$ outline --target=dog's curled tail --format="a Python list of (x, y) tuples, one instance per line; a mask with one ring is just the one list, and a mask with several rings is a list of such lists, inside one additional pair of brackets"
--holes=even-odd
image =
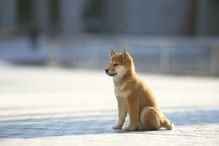
[(174, 124), (171, 122), (166, 118), (164, 122), (162, 123), (162, 127), (166, 128), (168, 130), (173, 130), (174, 128)]

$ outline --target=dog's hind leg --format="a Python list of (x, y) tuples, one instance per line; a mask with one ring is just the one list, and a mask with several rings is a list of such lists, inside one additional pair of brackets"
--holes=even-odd
[(145, 106), (141, 113), (140, 117), (140, 121), (141, 123), (138, 129), (139, 130), (159, 130), (161, 127), (161, 123), (162, 119), (158, 112), (156, 108), (154, 107), (147, 106), (146, 108)]

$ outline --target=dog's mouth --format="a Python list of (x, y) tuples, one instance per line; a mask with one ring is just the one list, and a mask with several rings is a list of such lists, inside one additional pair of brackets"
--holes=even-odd
[(112, 76), (114, 76), (118, 73), (114, 72), (116, 73), (110, 73), (108, 69), (105, 70), (105, 71), (107, 75)]
[(110, 76), (114, 76), (118, 73), (106, 73)]

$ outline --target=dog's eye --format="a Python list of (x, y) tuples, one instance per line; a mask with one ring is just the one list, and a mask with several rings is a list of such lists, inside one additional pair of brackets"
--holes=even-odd
[(114, 66), (118, 66), (120, 64), (115, 63)]

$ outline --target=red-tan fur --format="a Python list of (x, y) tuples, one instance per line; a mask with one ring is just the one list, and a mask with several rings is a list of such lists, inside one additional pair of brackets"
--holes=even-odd
[(110, 61), (109, 66), (106, 70), (106, 72), (109, 76), (113, 76), (114, 85), (114, 89), (118, 104), (118, 117), (119, 119), (117, 124), (112, 128), (117, 129), (121, 129), (125, 121), (127, 114), (129, 114), (129, 120), (130, 118), (129, 126), (123, 130), (157, 130), (163, 127), (167, 128), (169, 130), (173, 128), (172, 124), (164, 115), (161, 111), (157, 103), (156, 99), (149, 88), (145, 85), (143, 81), (139, 79), (138, 75), (136, 74), (134, 65), (133, 60), (130, 54), (125, 50), (121, 53), (117, 53), (110, 49)]

